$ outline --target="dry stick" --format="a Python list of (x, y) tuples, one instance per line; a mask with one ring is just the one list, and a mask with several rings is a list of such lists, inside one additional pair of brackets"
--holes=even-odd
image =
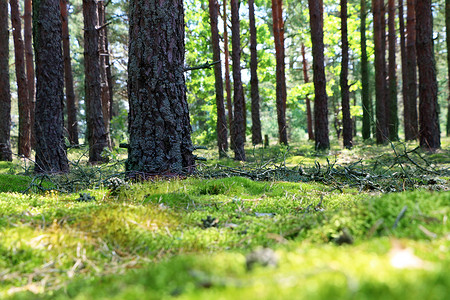
[(185, 66), (184, 71), (196, 70), (201, 69), (209, 69), (216, 64), (220, 63), (222, 61), (218, 60), (220, 61), (217, 61), (210, 63), (207, 61), (205, 64), (197, 66), (191, 67), (186, 67)]
[(407, 206), (405, 205), (400, 212), (397, 217), (392, 228), (393, 229), (395, 229), (398, 225), (399, 221), (403, 218), (407, 210)]

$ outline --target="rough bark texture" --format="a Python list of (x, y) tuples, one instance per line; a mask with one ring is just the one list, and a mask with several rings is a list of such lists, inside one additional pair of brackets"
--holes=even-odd
[(245, 154), (244, 150), (245, 138), (245, 127), (244, 125), (245, 115), (244, 108), (245, 110), (243, 88), (241, 78), (241, 74), (240, 59), (241, 55), (240, 34), (239, 11), (239, 0), (231, 0), (231, 11), (232, 33), (232, 59), (233, 75), (234, 97), (234, 131), (235, 129), (234, 144), (235, 160), (245, 161)]
[(389, 137), (391, 141), (398, 140), (398, 121), (397, 94), (397, 86), (396, 63), (396, 40), (395, 17), (396, 15), (395, 0), (388, 0), (388, 26), (389, 38), (388, 36), (389, 44), (389, 108), (389, 123), (388, 125)]
[(450, 0), (446, 0), (445, 5), (446, 5), (445, 10), (446, 33), (447, 39), (446, 38), (447, 47), (447, 55), (448, 75), (448, 84), (449, 92), (448, 105), (447, 116), (446, 135), (450, 137)]
[(77, 109), (74, 90), (72, 69), (70, 51), (69, 29), (68, 22), (68, 0), (60, 0), (60, 7), (62, 26), (62, 43), (63, 49), (64, 71), (64, 75), (66, 96), (67, 122), (67, 128), (69, 141), (71, 145), (75, 145), (79, 144), (78, 135)]
[(260, 105), (259, 84), (257, 72), (258, 65), (257, 54), (257, 35), (255, 18), (254, 7), (254, 0), (249, 0), (249, 18), (250, 40), (250, 50), (251, 54), (250, 69), (251, 76), (250, 80), (251, 88), (251, 102), (252, 124), (252, 144), (254, 145), (263, 143), (261, 130), (260, 109)]
[(287, 135), (286, 112), (286, 89), (285, 66), (284, 30), (284, 23), (282, 13), (282, 0), (272, 0), (272, 5), (273, 27), (275, 45), (276, 55), (276, 97), (277, 115), (279, 138), (279, 142), (286, 145), (288, 144)]
[(191, 130), (187, 100), (184, 73), (184, 55), (185, 51), (184, 36), (184, 13), (182, 0), (165, 1), (151, 0), (131, 0), (130, 5), (130, 32), (128, 74), (128, 93), (130, 106), (129, 115), (129, 125), (130, 141), (128, 151), (127, 171), (132, 173), (173, 174), (189, 173), (193, 171), (195, 162), (190, 134)]
[(35, 143), (34, 125), (35, 111), (35, 78), (34, 65), (32, 41), (32, 0), (24, 0), (24, 39), (25, 51), (26, 67), (27, 85), (30, 104), (30, 116), (31, 138), (31, 146), (34, 147)]
[[(224, 95), (222, 75), (222, 67), (221, 63), (220, 63), (214, 65), (215, 83), (216, 100), (217, 116), (217, 122), (216, 127), (218, 148), (220, 157), (225, 157), (228, 150), (228, 143), (227, 124), (225, 112), (224, 101)], [(218, 12), (219, 8), (217, 0), (209, 0), (209, 8), (211, 27), (211, 40), (213, 51), (213, 62), (220, 61), (220, 47), (219, 43), (218, 20)]]
[(324, 65), (324, 54), (323, 31), (323, 0), (308, 0), (309, 8), (311, 33), (313, 60), (313, 65), (315, 93), (314, 118), (315, 126), (315, 146), (318, 150), (330, 148), (329, 138), (328, 119), (328, 102), (326, 90), (326, 81)]
[(223, 0), (223, 20), (224, 30), (223, 34), (224, 42), (224, 55), (225, 63), (224, 61), (225, 73), (225, 83), (226, 97), (226, 101), (228, 116), (228, 123), (230, 135), (230, 148), (234, 150), (234, 138), (235, 132), (234, 127), (233, 106), (231, 94), (230, 70), (229, 61), (229, 46), (228, 33), (227, 10), (227, 1)]
[(104, 161), (101, 155), (104, 148), (108, 146), (107, 139), (107, 133), (104, 122), (101, 93), (101, 82), (99, 50), (99, 36), (97, 28), (98, 24), (98, 15), (97, 2), (94, 0), (83, 0), (84, 36), (84, 53), (85, 75), (85, 98), (87, 126), (87, 138), (89, 145), (89, 162), (96, 163)]
[(440, 134), (438, 113), (437, 86), (435, 63), (433, 48), (433, 30), (432, 17), (431, 0), (419, 0), (416, 4), (416, 42), (417, 60), (419, 72), (419, 124), (420, 128), (419, 135), (419, 140), (421, 148), (432, 151), (440, 148)]
[[(311, 110), (311, 102), (308, 96), (306, 96), (306, 103), (307, 121), (308, 139), (310, 140), (314, 140), (313, 124)], [(306, 57), (306, 53), (304, 44), (303, 42), (301, 47), (302, 57), (302, 62), (304, 81), (305, 83), (309, 83), (308, 70), (307, 62)]]
[(11, 101), (9, 75), (9, 43), (8, 4), (7, 0), (0, 0), (0, 161), (11, 161), (12, 157), (10, 139), (11, 115)]
[(406, 53), (407, 91), (407, 97), (409, 117), (409, 121), (408, 125), (405, 129), (405, 140), (414, 140), (418, 138), (418, 125), (417, 102), (417, 67), (416, 44), (416, 27), (415, 6), (416, 0), (407, 0), (407, 30)]
[(19, 115), (19, 155), (22, 155), (29, 158), (31, 154), (31, 107), (31, 103), (29, 99), (29, 93), (27, 85), (27, 81), (25, 65), (25, 51), (23, 39), (22, 40), (20, 13), (19, 11), (18, 0), (10, 0), (11, 14), (11, 18), (13, 30), (13, 34), (15, 58), (15, 65), (17, 84)]
[(407, 99), (407, 84), (406, 53), (406, 45), (405, 30), (404, 13), (404, 9), (403, 0), (399, 0), (398, 3), (399, 26), (400, 36), (401, 61), (402, 79), (402, 90), (403, 110), (403, 114), (405, 133), (406, 138), (406, 131), (409, 126), (410, 122), (409, 118), (410, 116), (409, 109), (409, 105)]
[(67, 172), (69, 168), (63, 136), (63, 93), (64, 85), (63, 62), (61, 44), (62, 37), (59, 0), (39, 0), (33, 2), (33, 37), (35, 53), (36, 67), (36, 77), (37, 81), (36, 90), (36, 108), (35, 125), (36, 143), (35, 172), (40, 173), (54, 173)]
[(369, 75), (368, 62), (367, 50), (366, 29), (367, 5), (367, 0), (361, 0), (361, 9), (360, 13), (361, 23), (361, 70), (362, 94), (362, 105), (363, 109), (362, 132), (362, 136), (364, 140), (371, 138), (371, 130), (373, 119), (373, 110), (372, 103), (370, 95)]
[(343, 143), (344, 147), (350, 149), (353, 144), (352, 137), (353, 139), (352, 125), (352, 121), (350, 113), (350, 96), (348, 82), (349, 46), (348, 40), (347, 23), (347, 0), (340, 0), (341, 8), (341, 21), (342, 51), (341, 69), (340, 78), (341, 98), (342, 104), (343, 126)]

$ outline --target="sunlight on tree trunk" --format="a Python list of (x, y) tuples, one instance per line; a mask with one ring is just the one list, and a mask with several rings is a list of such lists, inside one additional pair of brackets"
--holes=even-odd
[[(308, 139), (310, 140), (314, 140), (313, 122), (312, 118), (311, 107), (311, 102), (308, 96), (306, 96), (306, 103), (307, 121)], [(305, 46), (303, 42), (301, 46), (302, 56), (302, 62), (304, 81), (305, 83), (309, 83), (308, 70), (308, 68), (306, 59), (306, 55)]]
[(35, 110), (35, 78), (34, 65), (32, 41), (32, 0), (25, 0), (24, 3), (24, 40), (25, 52), (26, 66), (27, 84), (30, 106), (30, 117), (31, 139), (30, 143), (32, 148), (34, 148), (35, 142), (34, 126)]
[(360, 30), (361, 34), (361, 74), (362, 92), (361, 90), (362, 98), (363, 118), (362, 131), (362, 135), (364, 140), (371, 138), (371, 131), (373, 119), (373, 108), (370, 94), (369, 77), (368, 60), (367, 51), (366, 28), (367, 7), (366, 0), (361, 0), (361, 9), (360, 14), (361, 22), (361, 26)]
[(223, 34), (224, 44), (224, 50), (225, 64), (224, 62), (225, 70), (225, 83), (226, 97), (226, 101), (228, 116), (228, 122), (230, 137), (230, 148), (234, 150), (234, 141), (235, 137), (234, 122), (233, 106), (231, 92), (230, 72), (229, 59), (229, 49), (228, 30), (227, 7), (227, 1), (223, 0), (223, 22), (224, 30)]
[(405, 140), (414, 140), (418, 138), (418, 125), (417, 102), (417, 67), (416, 44), (416, 27), (415, 6), (416, 0), (407, 0), (407, 30), (406, 53), (407, 57), (406, 61), (407, 83), (407, 97), (409, 118), (409, 126), (405, 130)]
[(341, 67), (340, 80), (341, 94), (343, 122), (343, 143), (344, 147), (348, 149), (352, 148), (353, 144), (352, 120), (350, 113), (350, 99), (348, 81), (349, 49), (348, 41), (347, 24), (347, 0), (340, 0), (341, 18), (342, 54)]

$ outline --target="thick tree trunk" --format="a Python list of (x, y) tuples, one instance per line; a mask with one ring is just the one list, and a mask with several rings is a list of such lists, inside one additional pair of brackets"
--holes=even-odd
[(418, 138), (418, 125), (417, 102), (417, 68), (416, 45), (416, 27), (415, 6), (416, 0), (407, 0), (407, 30), (406, 53), (407, 91), (407, 97), (409, 117), (409, 123), (407, 128), (405, 128), (405, 140), (414, 140)]
[(438, 113), (437, 86), (435, 63), (433, 48), (433, 32), (431, 0), (418, 0), (416, 4), (416, 31), (417, 35), (416, 40), (417, 60), (419, 72), (419, 126), (420, 124), (419, 139), (421, 148), (432, 151), (440, 148), (440, 133)]
[(366, 1), (368, 0), (361, 0), (361, 9), (360, 13), (361, 23), (361, 67), (362, 97), (363, 116), (362, 131), (362, 136), (364, 140), (371, 138), (371, 130), (373, 119), (373, 110), (372, 103), (370, 95), (369, 75), (368, 62), (367, 50), (366, 29), (367, 6)]
[(13, 34), (15, 58), (15, 64), (17, 84), (19, 115), (19, 155), (22, 155), (26, 157), (30, 157), (31, 153), (31, 103), (29, 99), (29, 93), (27, 85), (27, 81), (25, 65), (25, 51), (23, 39), (22, 39), (20, 14), (19, 9), (18, 0), (10, 0), (11, 14), (11, 18), (13, 30)]
[(257, 71), (258, 66), (257, 55), (257, 35), (255, 18), (254, 7), (254, 0), (249, 0), (249, 17), (250, 39), (250, 50), (251, 54), (250, 69), (251, 77), (250, 81), (251, 87), (251, 102), (252, 124), (252, 145), (262, 144), (261, 122), (260, 117), (260, 104), (259, 85)]
[(140, 174), (173, 174), (193, 173), (195, 163), (190, 133), (191, 129), (186, 93), (184, 70), (185, 47), (184, 40), (184, 12), (182, 0), (165, 1), (149, 0), (131, 0), (129, 9), (130, 15), (128, 78), (128, 93), (130, 106), (129, 115), (129, 126), (130, 140), (126, 168), (128, 172)]
[(35, 109), (35, 78), (34, 65), (32, 41), (32, 0), (24, 0), (24, 37), (25, 53), (26, 65), (27, 85), (30, 104), (30, 116), (31, 138), (31, 146), (34, 147), (35, 143), (34, 127)]
[(407, 62), (406, 55), (406, 45), (405, 30), (404, 13), (404, 9), (403, 0), (398, 1), (399, 12), (398, 10), (399, 20), (400, 42), (401, 53), (402, 87), (403, 111), (404, 124), (405, 134), (405, 140), (406, 138), (406, 132), (410, 125), (410, 117), (408, 100), (407, 95), (407, 75), (406, 60)]
[(68, 19), (68, 0), (60, 0), (60, 7), (62, 26), (62, 45), (63, 49), (64, 71), (66, 98), (67, 120), (67, 128), (69, 141), (71, 145), (79, 145), (78, 134), (77, 109), (74, 90), (72, 69), (70, 53), (70, 47)]
[(287, 135), (286, 112), (286, 90), (285, 67), (284, 31), (284, 23), (282, 13), (282, 0), (272, 0), (272, 5), (273, 27), (276, 56), (276, 98), (277, 114), (279, 137), (279, 142), (286, 145), (288, 144)]
[(87, 138), (89, 145), (89, 163), (96, 163), (104, 161), (101, 155), (103, 150), (108, 146), (107, 132), (105, 128), (102, 101), (101, 76), (99, 50), (99, 34), (97, 28), (99, 23), (98, 16), (97, 2), (94, 0), (83, 0), (84, 34), (84, 43), (85, 55), (84, 59), (85, 69), (85, 98), (86, 108), (87, 130)]
[[(306, 96), (306, 103), (307, 121), (308, 139), (310, 140), (314, 140), (313, 124), (311, 110), (311, 102), (308, 96)], [(301, 50), (302, 54), (302, 58), (303, 74), (305, 83), (309, 83), (308, 70), (308, 68), (306, 58), (306, 54), (305, 47), (304, 43), (302, 43)]]
[(63, 119), (64, 79), (63, 62), (61, 44), (62, 37), (59, 0), (42, 0), (33, 2), (33, 37), (35, 53), (36, 67), (36, 77), (37, 81), (36, 90), (36, 108), (35, 123), (36, 145), (36, 159), (35, 172), (40, 173), (55, 173), (68, 172), (69, 168), (64, 141), (63, 132)]
[[(221, 63), (217, 63), (214, 67), (215, 81), (216, 102), (217, 114), (217, 122), (216, 127), (218, 148), (219, 150), (219, 157), (226, 157), (226, 153), (228, 150), (227, 122), (226, 119), (224, 103), (224, 95), (222, 75), (222, 67)], [(220, 56), (219, 34), (218, 29), (218, 14), (219, 6), (217, 0), (209, 0), (209, 8), (211, 27), (211, 40), (213, 51), (213, 62), (221, 61)]]
[(11, 119), (11, 101), (9, 75), (9, 45), (8, 2), (5, 0), (0, 0), (0, 161), (12, 161), (12, 156), (10, 139)]
[(243, 88), (241, 78), (241, 74), (240, 59), (241, 55), (240, 34), (239, 11), (239, 0), (231, 0), (231, 10), (232, 32), (232, 58), (234, 95), (234, 128), (235, 132), (234, 143), (235, 160), (245, 161), (245, 154), (244, 150), (245, 138), (245, 128), (244, 124), (245, 116), (245, 109)]
[(340, 0), (341, 10), (341, 24), (342, 46), (342, 50), (341, 71), (340, 76), (341, 98), (342, 104), (343, 126), (343, 143), (344, 147), (350, 149), (353, 144), (352, 137), (353, 139), (352, 125), (352, 121), (350, 113), (350, 98), (348, 82), (348, 73), (349, 55), (348, 53), (349, 49), (347, 27), (347, 0)]
[(326, 81), (324, 63), (323, 23), (323, 0), (308, 0), (310, 19), (313, 60), (314, 83), (315, 89), (314, 122), (315, 122), (315, 146), (317, 150), (329, 149), (330, 145), (329, 140), (328, 117), (328, 103), (326, 89)]
[(396, 40), (395, 17), (396, 15), (395, 0), (388, 0), (388, 15), (389, 47), (389, 111), (389, 137), (391, 141), (398, 140), (398, 119), (397, 96), (397, 86), (396, 63)]
[(448, 77), (448, 82), (449, 96), (447, 100), (448, 102), (447, 118), (446, 131), (446, 135), (450, 137), (450, 0), (446, 0), (445, 3), (445, 16), (446, 32), (447, 40), (446, 38), (447, 48), (447, 57)]
[(224, 65), (225, 69), (225, 83), (226, 97), (226, 101), (228, 116), (228, 123), (230, 135), (230, 148), (234, 150), (234, 140), (235, 132), (234, 127), (233, 106), (231, 94), (230, 70), (229, 61), (229, 48), (228, 31), (227, 8), (227, 0), (223, 0), (223, 20), (224, 30), (223, 34), (224, 42), (224, 57), (225, 61)]

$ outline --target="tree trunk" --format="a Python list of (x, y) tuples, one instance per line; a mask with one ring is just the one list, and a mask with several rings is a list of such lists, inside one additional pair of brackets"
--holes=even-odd
[(407, 91), (407, 97), (409, 117), (409, 126), (405, 130), (405, 140), (414, 140), (418, 138), (418, 125), (417, 102), (417, 67), (416, 44), (416, 27), (415, 6), (416, 0), (407, 0), (407, 30), (406, 53)]
[(395, 17), (396, 15), (395, 0), (388, 0), (388, 20), (389, 42), (389, 105), (389, 137), (391, 141), (398, 140), (398, 124), (397, 91), (397, 86), (396, 63), (396, 40)]
[[(308, 96), (306, 96), (306, 105), (307, 117), (307, 121), (308, 139), (310, 140), (314, 140), (313, 124), (312, 120), (311, 107), (311, 102)], [(309, 83), (308, 70), (306, 58), (306, 53), (304, 44), (303, 42), (301, 46), (302, 58), (303, 74), (305, 83)]]
[(19, 115), (19, 155), (22, 155), (26, 157), (30, 157), (31, 153), (31, 103), (29, 100), (29, 93), (27, 85), (27, 80), (25, 68), (25, 52), (23, 39), (22, 39), (20, 14), (19, 9), (18, 0), (10, 0), (11, 14), (11, 18), (13, 30), (13, 34), (15, 58), (15, 64), (17, 84)]
[(226, 101), (228, 116), (228, 123), (230, 135), (230, 148), (234, 150), (234, 140), (235, 132), (234, 128), (233, 105), (231, 95), (230, 69), (229, 62), (229, 53), (228, 30), (227, 25), (228, 27), (227, 12), (227, 1), (223, 0), (223, 14), (224, 34), (223, 32), (224, 40), (224, 54), (225, 64), (224, 62), (225, 70), (225, 83), (226, 97)]
[(399, 13), (398, 11), (399, 19), (400, 40), (401, 56), (402, 83), (403, 113), (404, 122), (405, 136), (406, 140), (406, 132), (410, 125), (410, 117), (408, 100), (407, 95), (407, 71), (406, 64), (407, 66), (406, 51), (405, 26), (404, 19), (404, 9), (403, 0), (398, 0)]
[[(224, 103), (224, 96), (222, 74), (222, 67), (221, 63), (214, 64), (215, 84), (216, 97), (217, 117), (217, 125), (216, 129), (217, 135), (217, 140), (219, 152), (219, 157), (226, 157), (226, 153), (228, 150), (227, 122), (226, 119)], [(219, 6), (216, 0), (209, 0), (209, 8), (211, 27), (211, 42), (213, 50), (213, 62), (221, 61), (220, 56), (219, 34), (218, 29), (218, 14)]]
[(84, 43), (85, 55), (84, 59), (85, 69), (85, 98), (86, 108), (87, 130), (87, 138), (89, 145), (89, 163), (98, 163), (104, 160), (101, 155), (104, 148), (108, 146), (107, 132), (105, 127), (102, 102), (101, 76), (99, 50), (99, 34), (97, 28), (99, 23), (98, 18), (97, 0), (83, 0), (84, 36)]
[(431, 0), (418, 0), (416, 4), (416, 34), (417, 32), (416, 42), (417, 60), (419, 72), (419, 125), (420, 123), (419, 139), (421, 148), (431, 151), (440, 148), (440, 134), (438, 113), (437, 86), (435, 63), (433, 48), (433, 32)]
[(63, 62), (61, 44), (62, 37), (59, 0), (41, 0), (33, 2), (33, 37), (35, 53), (37, 86), (36, 87), (35, 129), (36, 139), (36, 159), (35, 172), (40, 173), (55, 173), (68, 172), (69, 168), (64, 141), (63, 132), (63, 119), (64, 79)]
[(363, 117), (362, 132), (362, 136), (364, 140), (371, 138), (371, 128), (373, 120), (373, 110), (372, 103), (370, 95), (370, 91), (368, 61), (367, 51), (366, 28), (367, 6), (366, 1), (368, 0), (361, 0), (361, 9), (360, 13), (361, 23), (361, 67), (362, 97)]
[(251, 54), (250, 69), (251, 77), (250, 81), (251, 87), (251, 102), (252, 124), (252, 144), (254, 145), (263, 143), (261, 130), (260, 109), (260, 104), (259, 85), (257, 71), (258, 66), (257, 55), (257, 35), (255, 18), (254, 7), (254, 0), (249, 0), (249, 18), (250, 40), (250, 50)]
[(315, 146), (317, 150), (329, 149), (330, 145), (329, 140), (328, 117), (328, 103), (326, 89), (326, 81), (324, 63), (323, 23), (323, 0), (308, 0), (309, 8), (311, 33), (313, 60), (314, 83), (315, 89), (314, 122), (315, 120)]
[(383, 68), (383, 77), (385, 89), (384, 90), (384, 95), (383, 99), (385, 110), (384, 112), (385, 116), (385, 123), (383, 124), (385, 133), (386, 134), (385, 141), (386, 143), (389, 139), (389, 124), (390, 120), (389, 97), (389, 92), (388, 71), (388, 67), (387, 63), (386, 52), (388, 44), (388, 38), (386, 32), (386, 5), (385, 0), (380, 0), (380, 14), (382, 42), (382, 46)]
[(194, 172), (195, 164), (190, 133), (191, 129), (186, 93), (184, 70), (185, 47), (184, 40), (184, 12), (182, 0), (165, 1), (149, 0), (131, 0), (130, 5), (130, 32), (128, 74), (128, 93), (130, 106), (129, 115), (129, 126), (130, 140), (126, 167), (127, 171), (137, 174), (173, 174), (189, 173)]
[(8, 2), (5, 0), (0, 0), (0, 161), (12, 161), (12, 156), (10, 139), (11, 119), (11, 97), (10, 92), (9, 69), (9, 45)]
[(34, 147), (35, 143), (34, 127), (35, 109), (35, 77), (34, 66), (32, 40), (32, 0), (24, 0), (24, 41), (25, 49), (26, 69), (27, 81), (28, 93), (30, 104), (30, 117), (31, 139), (31, 147)]
[(350, 113), (350, 98), (348, 82), (348, 73), (349, 55), (348, 53), (349, 49), (347, 27), (347, 0), (340, 0), (341, 10), (341, 24), (342, 46), (342, 51), (341, 70), (340, 77), (341, 97), (342, 105), (343, 127), (343, 143), (344, 147), (349, 149), (352, 147), (353, 143), (352, 121)]
[(447, 40), (446, 38), (447, 48), (447, 57), (448, 77), (448, 81), (449, 95), (447, 100), (448, 102), (447, 118), (446, 131), (446, 135), (450, 137), (450, 0), (446, 0), (445, 5), (445, 16), (446, 32)]
[(71, 145), (79, 145), (78, 134), (77, 109), (74, 90), (72, 68), (71, 64), (70, 49), (69, 31), (68, 20), (68, 0), (60, 0), (60, 7), (62, 26), (62, 43), (63, 51), (64, 69), (65, 89), (66, 93), (67, 123), (67, 129), (68, 133), (69, 141)]
[(241, 55), (240, 34), (239, 11), (239, 0), (231, 0), (231, 11), (232, 33), (232, 58), (234, 95), (234, 127), (235, 133), (234, 142), (235, 160), (245, 161), (245, 154), (244, 150), (245, 138), (245, 125), (244, 127), (245, 113), (244, 96), (241, 78), (241, 74), (240, 59)]

